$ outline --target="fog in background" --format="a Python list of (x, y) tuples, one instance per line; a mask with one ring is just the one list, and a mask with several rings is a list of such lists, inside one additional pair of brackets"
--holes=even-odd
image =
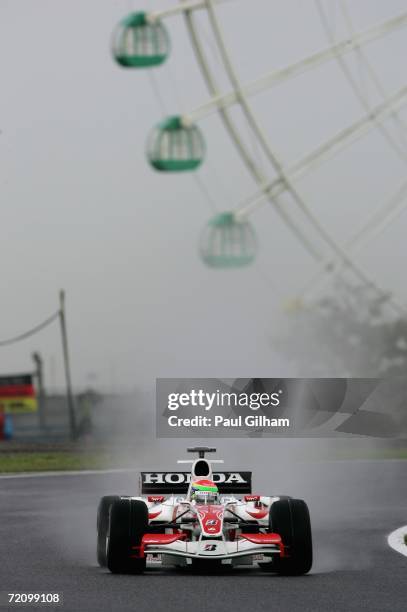
[[(134, 3), (115, 0), (1, 0), (0, 5), (0, 189), (2, 238), (0, 247), (1, 287), (0, 340), (21, 332), (40, 321), (57, 308), (57, 291), (66, 288), (74, 386), (113, 391), (152, 389), (156, 377), (188, 377), (291, 376), (302, 372), (273, 349), (271, 338), (279, 328), (281, 307), (314, 271), (314, 263), (282, 223), (275, 211), (267, 204), (251, 219), (259, 236), (260, 250), (256, 263), (249, 269), (222, 271), (207, 270), (197, 254), (200, 233), (214, 212), (192, 175), (167, 176), (154, 173), (145, 161), (144, 148), (149, 129), (162, 118), (164, 110), (155, 96), (149, 72), (120, 69), (111, 59), (109, 45), (113, 27), (129, 10), (170, 6), (172, 1)], [(291, 163), (364, 114), (335, 62), (330, 62), (253, 99), (252, 104), (272, 144), (284, 162)], [(403, 165), (376, 130), (297, 183), (312, 209), (336, 238), (345, 241), (373, 209), (395, 190), (404, 175)], [(312, 0), (237, 0), (218, 7), (227, 43), (244, 82), (301, 58), (328, 44)], [(234, 150), (216, 114), (199, 123), (208, 145), (207, 161), (198, 173), (218, 211), (233, 208), (256, 189)], [(171, 60), (153, 72), (167, 114), (185, 112), (198, 106), (208, 98), (181, 16), (167, 21), (172, 43)], [(358, 254), (361, 265), (377, 280), (405, 300), (407, 295), (401, 263), (405, 258), (405, 216)], [(61, 388), (63, 380), (59, 333), (56, 325), (24, 343), (0, 351), (0, 373), (10, 373), (32, 369), (30, 353), (39, 349), (45, 360), (45, 385)], [(404, 84), (405, 30), (400, 30), (365, 48), (390, 95)], [(405, 10), (404, 0), (360, 0), (349, 3), (356, 27), (362, 29)], [(199, 25), (223, 90), (229, 90), (204, 14)], [(234, 109), (246, 140), (271, 179), (274, 175), (244, 124), (238, 109)], [(324, 2), (339, 38), (347, 35), (345, 25), (334, 9), (334, 0)], [(373, 90), (368, 90), (372, 104), (381, 102)], [(349, 63), (357, 75), (355, 58)], [(396, 133), (391, 118), (388, 127)]]

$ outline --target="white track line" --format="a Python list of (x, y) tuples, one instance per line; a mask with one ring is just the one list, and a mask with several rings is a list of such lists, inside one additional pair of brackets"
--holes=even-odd
[(407, 557), (407, 546), (404, 541), (404, 537), (407, 533), (407, 525), (393, 531), (388, 537), (388, 545), (401, 554)]
[(61, 476), (94, 475), (112, 474), (119, 473), (128, 473), (135, 472), (138, 470), (127, 468), (129, 469), (119, 469), (97, 470), (87, 470), (65, 471), (58, 471), (38, 472), (32, 473), (28, 472), (24, 473), (0, 474), (0, 479), (34, 478), (41, 477), (57, 477)]

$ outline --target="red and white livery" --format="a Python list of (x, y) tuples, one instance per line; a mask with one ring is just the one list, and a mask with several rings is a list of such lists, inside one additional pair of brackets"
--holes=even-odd
[[(101, 499), (98, 511), (98, 537), (97, 548), (98, 562), (114, 573), (140, 573), (156, 565), (186, 566), (216, 568), (257, 563), (263, 570), (283, 574), (298, 575), (307, 573), (312, 567), (312, 540), (309, 513), (305, 501), (284, 496), (251, 494), (251, 472), (215, 472), (211, 466), (222, 461), (206, 459), (205, 455), (216, 450), (199, 446), (187, 451), (199, 453), (198, 460), (178, 462), (192, 464), (189, 472), (142, 472), (141, 477), (141, 497), (106, 496)], [(192, 486), (195, 482), (216, 484), (218, 491), (213, 504), (209, 497), (207, 503), (198, 503), (193, 494)]]

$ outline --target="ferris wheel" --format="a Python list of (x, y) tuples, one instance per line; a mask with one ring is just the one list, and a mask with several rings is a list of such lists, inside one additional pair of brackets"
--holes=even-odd
[[(114, 30), (112, 48), (114, 59), (124, 69), (150, 70), (171, 61), (171, 18), (183, 17), (196, 59), (208, 91), (208, 99), (186, 112), (162, 118), (151, 131), (147, 140), (147, 161), (157, 171), (163, 173), (194, 172), (205, 163), (209, 155), (201, 122), (209, 115), (217, 113), (232, 144), (252, 178), (254, 190), (232, 207), (213, 216), (202, 233), (199, 249), (202, 261), (211, 268), (236, 268), (253, 264), (260, 246), (255, 232), (255, 212), (267, 203), (273, 206), (283, 223), (315, 263), (315, 272), (298, 289), (298, 298), (305, 299), (323, 279), (340, 272), (365, 287), (397, 313), (406, 314), (407, 308), (371, 275), (358, 260), (358, 250), (365, 247), (399, 217), (407, 206), (407, 178), (391, 189), (385, 201), (368, 213), (350, 237), (344, 241), (324, 225), (308, 198), (299, 187), (299, 181), (341, 151), (345, 150), (371, 131), (376, 130), (402, 164), (407, 164), (407, 122), (403, 119), (402, 110), (407, 104), (407, 84), (390, 92), (366, 51), (370, 44), (387, 37), (407, 26), (407, 11), (387, 17), (362, 28), (355, 26), (349, 0), (315, 0), (309, 2), (326, 35), (326, 45), (317, 50), (253, 79), (241, 80), (235, 59), (226, 42), (222, 22), (218, 13), (220, 5), (225, 4), (231, 13), (237, 0), (181, 0), (161, 10), (132, 11), (124, 17)], [(285, 161), (254, 110), (253, 101), (257, 95), (326, 65), (335, 63), (339, 68), (359, 106), (360, 116), (293, 162)], [(197, 24), (201, 13), (205, 14), (218, 60), (228, 80), (228, 87), (219, 84), (205, 38)], [(248, 145), (233, 111), (238, 106), (262, 159)], [(251, 14), (255, 12), (255, 0), (245, 3)], [(288, 194), (293, 205), (289, 210), (282, 198)], [(336, 26), (339, 18), (343, 30), (339, 36)], [(357, 63), (359, 74), (352, 69), (351, 60)], [(268, 12), (273, 13), (272, 2)]]

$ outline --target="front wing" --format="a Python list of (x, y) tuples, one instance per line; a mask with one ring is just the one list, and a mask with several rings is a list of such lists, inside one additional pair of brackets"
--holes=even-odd
[(283, 557), (286, 556), (284, 546), (280, 536), (274, 533), (264, 534), (240, 534), (238, 540), (232, 541), (209, 539), (194, 541), (187, 541), (184, 534), (145, 534), (140, 547), (132, 547), (132, 557), (137, 558), (143, 557), (149, 554), (164, 554), (193, 559), (229, 559), (262, 554), (267, 555), (277, 554)]

